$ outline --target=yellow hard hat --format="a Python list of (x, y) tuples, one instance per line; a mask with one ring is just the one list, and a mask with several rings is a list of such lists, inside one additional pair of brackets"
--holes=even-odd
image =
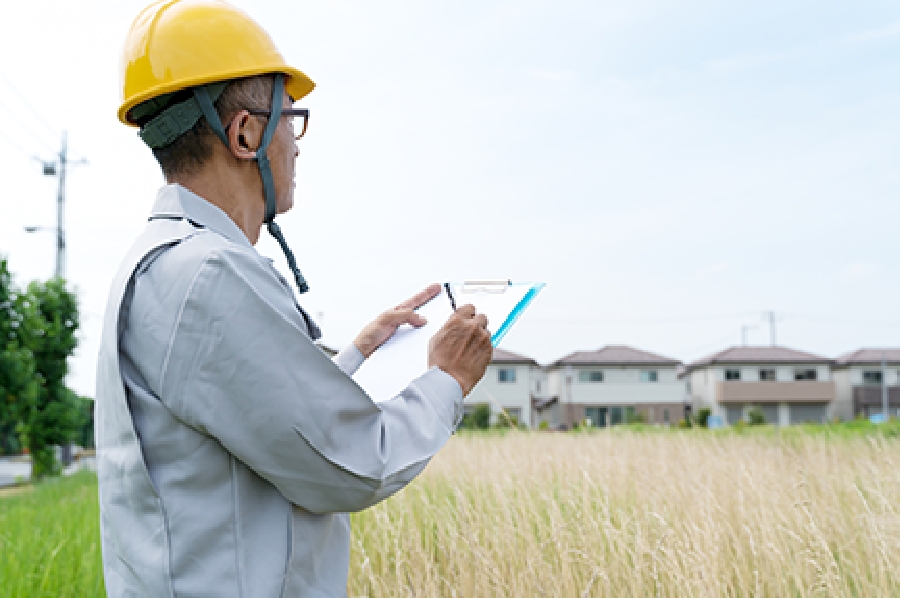
[(295, 101), (311, 92), (315, 85), (304, 73), (286, 64), (268, 34), (244, 12), (220, 0), (161, 0), (150, 5), (139, 14), (129, 30), (123, 53), (122, 68), (123, 102), (118, 111), (118, 119), (128, 125), (136, 126), (128, 112), (142, 102), (165, 94), (215, 82), (268, 73), (282, 73), (286, 74), (285, 89)]

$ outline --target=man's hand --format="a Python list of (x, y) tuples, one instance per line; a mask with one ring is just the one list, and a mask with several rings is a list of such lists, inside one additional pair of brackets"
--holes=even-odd
[(369, 357), (374, 351), (391, 337), (402, 324), (409, 324), (415, 327), (421, 327), (426, 323), (426, 319), (418, 314), (414, 310), (423, 305), (440, 293), (442, 287), (438, 284), (432, 284), (409, 299), (401, 303), (394, 308), (383, 313), (361, 331), (354, 341), (354, 345), (358, 348), (365, 358)]
[(464, 396), (468, 395), (477, 382), (482, 378), (492, 358), (491, 334), (486, 330), (487, 318), (482, 314), (477, 314), (473, 305), (464, 305), (458, 309), (432, 338), (429, 345), (429, 367), (436, 366), (453, 377), (460, 384)]

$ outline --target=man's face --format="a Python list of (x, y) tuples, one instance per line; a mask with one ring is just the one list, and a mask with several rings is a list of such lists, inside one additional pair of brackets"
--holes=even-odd
[[(298, 151), (292, 117), (284, 117), (280, 119), (273, 138), (267, 152), (271, 165), (276, 195), (277, 213), (281, 214), (291, 209), (294, 203), (295, 173), (295, 162), (298, 155)], [(291, 98), (285, 92), (282, 102), (283, 109), (288, 109), (292, 107)]]

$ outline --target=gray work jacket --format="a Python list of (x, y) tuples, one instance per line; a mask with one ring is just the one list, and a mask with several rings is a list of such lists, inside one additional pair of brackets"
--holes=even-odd
[(350, 534), (348, 514), (383, 500), (409, 483), (451, 436), (462, 411), (462, 391), (454, 379), (435, 367), (414, 381), (393, 400), (376, 404), (349, 378), (364, 358), (354, 346), (330, 360), (313, 342), (319, 331), (296, 302), (291, 288), (224, 212), (178, 185), (168, 185), (160, 191), (148, 225), (126, 257), (112, 285), (106, 312), (98, 366), (96, 417), (103, 565), (108, 595), (116, 597), (214, 597), (342, 596), (346, 595)]

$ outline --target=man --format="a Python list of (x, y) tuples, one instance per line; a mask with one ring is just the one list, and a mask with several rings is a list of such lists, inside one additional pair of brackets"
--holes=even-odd
[(407, 485), (447, 441), (461, 417), (462, 399), (483, 375), (492, 353), (486, 319), (470, 306), (461, 307), (431, 341), (428, 358), (431, 369), (391, 400), (377, 405), (349, 378), (359, 365), (402, 324), (423, 325), (414, 310), (440, 292), (436, 284), (378, 318), (357, 337), (353, 345), (330, 360), (313, 343), (320, 331), (296, 302), (289, 284), (253, 247), (264, 223), (283, 247), (301, 293), (306, 285), (273, 218), (292, 207), (296, 140), (305, 132), (308, 113), (291, 105), (314, 88), (305, 74), (286, 65), (265, 32), (243, 13), (217, 0), (179, 0), (154, 3), (138, 16), (128, 36), (123, 63), (124, 101), (118, 115), (123, 122), (141, 127), (140, 136), (152, 148), (168, 183), (159, 193), (147, 227), (125, 259), (110, 291), (99, 361), (96, 420), (104, 574), (110, 596), (214, 596), (218, 597), (343, 596), (346, 591), (350, 536), (348, 512), (367, 508)]

